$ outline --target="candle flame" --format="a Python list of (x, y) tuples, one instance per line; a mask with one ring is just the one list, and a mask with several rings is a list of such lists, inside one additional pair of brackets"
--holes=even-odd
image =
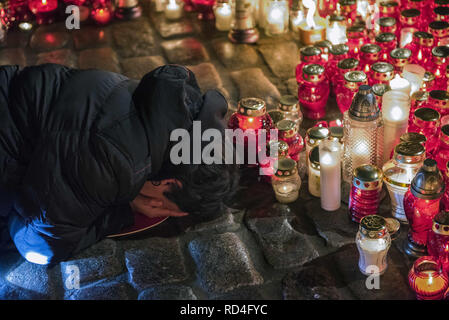
[(422, 58), (422, 53), (421, 48), (418, 53), (417, 58), (418, 61), (422, 60), (423, 56)]
[(445, 252), (448, 253), (449, 251), (449, 244), (446, 244), (445, 248)]
[(42, 4), (45, 5), (47, 4), (47, 0), (42, 0)]
[(316, 4), (314, 0), (303, 0), (303, 5), (308, 9), (309, 9), (307, 14), (306, 19), (307, 26), (311, 29), (312, 29), (316, 28), (315, 19), (314, 21), (314, 16), (316, 9)]
[(428, 283), (429, 286), (433, 284), (433, 277), (431, 276), (429, 276)]

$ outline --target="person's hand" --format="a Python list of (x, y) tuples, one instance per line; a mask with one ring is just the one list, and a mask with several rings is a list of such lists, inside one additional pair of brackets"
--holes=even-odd
[(131, 208), (134, 212), (138, 212), (143, 214), (150, 218), (159, 217), (166, 217), (171, 216), (176, 217), (180, 217), (188, 215), (188, 213), (166, 208), (162, 200), (155, 198), (146, 196), (139, 194), (130, 204)]

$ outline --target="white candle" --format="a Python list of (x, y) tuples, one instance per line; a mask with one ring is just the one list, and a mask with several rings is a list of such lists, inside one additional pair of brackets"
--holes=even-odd
[(169, 0), (168, 4), (166, 5), (164, 13), (165, 13), (165, 17), (169, 20), (175, 20), (180, 18), (182, 14), (181, 6), (176, 3), (176, 0)]
[(274, 5), (270, 7), (270, 8), (267, 15), (267, 25), (268, 31), (269, 33), (274, 35), (276, 34), (280, 34), (286, 31), (285, 20), (286, 22), (285, 15), (283, 10), (280, 6), (276, 5)]
[(222, 4), (216, 8), (215, 13), (216, 22), (215, 23), (217, 30), (222, 31), (227, 31), (231, 29), (232, 19), (232, 10), (230, 4), (226, 3)]
[(327, 211), (334, 211), (340, 208), (341, 194), (341, 147), (337, 140), (325, 140), (319, 145), (320, 163), (320, 183), (321, 205), (322, 208)]
[(411, 91), (411, 87), (410, 82), (406, 79), (397, 74), (396, 74), (394, 78), (390, 81), (390, 86), (391, 90), (395, 90), (403, 92), (407, 95), (410, 96)]
[(410, 98), (408, 94), (400, 90), (392, 90), (385, 93), (382, 98), (382, 111), (384, 127), (384, 132), (383, 163), (387, 162), (390, 158), (393, 149), (399, 141), (401, 135), (406, 132), (408, 122), (410, 107)]
[(331, 42), (333, 45), (346, 43), (347, 40), (346, 35), (346, 27), (342, 25), (339, 25), (338, 22), (334, 21), (330, 27), (326, 30), (326, 36), (327, 40)]
[(401, 28), (400, 39), (400, 47), (402, 48), (406, 46), (408, 44), (412, 42), (413, 38), (413, 33), (419, 30), (415, 29), (416, 28), (403, 28), (402, 30)]

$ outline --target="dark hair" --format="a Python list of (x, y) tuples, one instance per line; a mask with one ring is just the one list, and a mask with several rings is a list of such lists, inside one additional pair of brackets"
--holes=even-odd
[(188, 212), (192, 220), (196, 222), (201, 222), (215, 219), (224, 213), (226, 209), (231, 203), (239, 185), (239, 173), (236, 165), (219, 164), (175, 165), (170, 164), (171, 170), (167, 168), (166, 172), (172, 172), (163, 177), (159, 175), (159, 179), (174, 178), (181, 182), (181, 186), (173, 185), (170, 191), (163, 193), (167, 198), (175, 203), (183, 212)]

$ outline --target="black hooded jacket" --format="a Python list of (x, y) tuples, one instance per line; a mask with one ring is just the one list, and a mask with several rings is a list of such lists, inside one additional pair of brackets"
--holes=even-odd
[(158, 173), (168, 160), (170, 131), (177, 128), (191, 129), (193, 120), (202, 120), (203, 129), (210, 128), (224, 129), (222, 121), (227, 109), (226, 100), (215, 90), (202, 95), (192, 72), (181, 66), (169, 65), (158, 68), (146, 75), (139, 83), (118, 74), (96, 70), (77, 70), (53, 64), (20, 68), (16, 66), (0, 66), (0, 185), (1, 191), (11, 195), (11, 207), (8, 211), (10, 234), (19, 252), (29, 261), (41, 264), (52, 264), (66, 259), (76, 252), (133, 223), (133, 215), (128, 203), (137, 195), (145, 182)]

